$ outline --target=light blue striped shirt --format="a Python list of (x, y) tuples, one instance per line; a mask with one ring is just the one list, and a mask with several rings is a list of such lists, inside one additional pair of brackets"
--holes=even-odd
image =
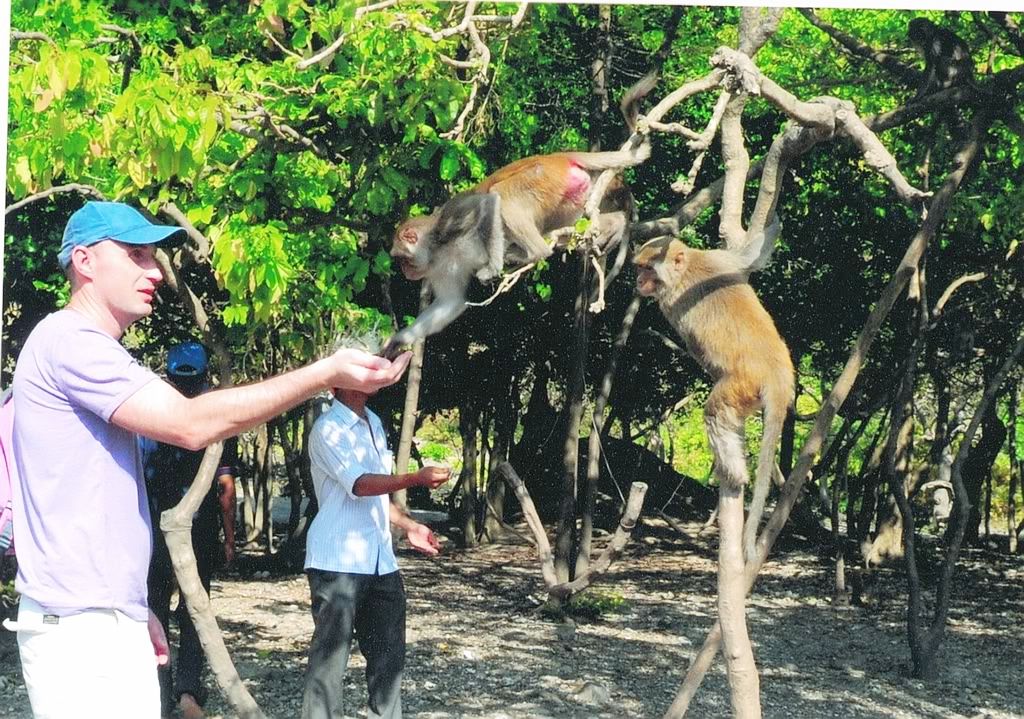
[(308, 532), (305, 568), (360, 574), (388, 574), (399, 569), (392, 546), (389, 516), (389, 495), (359, 497), (353, 494), (354, 483), (363, 474), (392, 474), (393, 459), (381, 421), (377, 415), (367, 408), (365, 420), (335, 398), (329, 409), (313, 424), (309, 445), (312, 478), (319, 508)]

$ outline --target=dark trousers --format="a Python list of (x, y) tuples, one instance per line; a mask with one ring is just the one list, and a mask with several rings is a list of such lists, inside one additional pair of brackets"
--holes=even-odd
[(340, 719), (344, 716), (343, 701), (344, 677), (348, 662), (353, 634), (357, 637), (359, 648), (366, 660), (369, 718), (400, 719), (402, 715), (400, 689), (405, 653), (406, 599), (401, 575), (398, 571), (384, 575), (369, 575), (329, 572), (311, 569), (307, 571), (311, 594), (314, 626), (304, 690), (302, 719)]
[[(205, 704), (208, 695), (202, 680), (205, 664), (205, 655), (186, 605), (185, 598), (181, 595), (174, 613), (179, 632), (179, 645), (174, 670), (170, 663), (158, 668), (162, 713), (168, 717), (183, 693), (191, 694), (201, 706)], [(176, 582), (167, 546), (157, 520), (154, 526), (154, 547), (148, 575), (148, 599), (150, 608), (161, 622), (166, 634), (169, 630), (170, 603)], [(205, 591), (209, 594), (212, 575), (222, 551), (216, 518), (203, 517), (201, 512), (195, 519), (192, 531), (193, 549), (196, 557), (198, 573)]]

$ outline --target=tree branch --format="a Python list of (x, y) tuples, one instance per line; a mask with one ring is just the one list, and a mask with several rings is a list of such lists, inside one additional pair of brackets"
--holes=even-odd
[(813, 25), (824, 32), (854, 55), (874, 62), (909, 87), (919, 87), (924, 74), (902, 62), (893, 55), (883, 51), (877, 51), (850, 35), (834, 27), (820, 19), (813, 10), (800, 8), (798, 12)]
[(76, 192), (93, 198), (97, 200), (105, 200), (106, 198), (104, 194), (96, 188), (90, 185), (76, 183), (64, 184), (66, 185), (55, 186), (28, 196), (18, 201), (7, 206), (5, 210), (5, 217), (27, 205), (46, 198), (56, 194), (72, 192)]
[(57, 47), (56, 42), (46, 34), (41, 32), (25, 32), (12, 30), (10, 34), (10, 39), (15, 42), (22, 41), (40, 41), (45, 42), (54, 47)]
[(195, 244), (195, 250), (190, 253), (193, 261), (199, 264), (203, 263), (210, 264), (211, 250), (208, 239), (196, 229), (183, 213), (178, 209), (174, 203), (169, 203), (161, 208), (161, 212), (183, 228)]
[(634, 482), (617, 529), (608, 545), (586, 574), (570, 582), (558, 583), (550, 543), (530, 495), (521, 479), (508, 462), (501, 462), (495, 470), (512, 489), (520, 503), (525, 519), (535, 538), (541, 564), (542, 574), (550, 596), (563, 599), (586, 588), (606, 573), (628, 543), (639, 516), (648, 486), (641, 482)]
[[(303, 71), (316, 64), (329, 62), (344, 43), (347, 36), (343, 31), (334, 41), (313, 55), (296, 63), (296, 68)], [(367, 14), (395, 6), (399, 0), (385, 0), (377, 3), (357, 8), (355, 12), (355, 20), (358, 21)]]

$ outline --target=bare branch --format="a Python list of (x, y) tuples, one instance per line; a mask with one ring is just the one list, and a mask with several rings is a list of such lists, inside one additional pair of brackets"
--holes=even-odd
[(577, 577), (572, 581), (548, 587), (549, 595), (566, 598), (587, 588), (607, 572), (611, 565), (619, 556), (630, 539), (641, 512), (648, 484), (633, 481), (623, 514), (614, 534), (604, 550), (582, 577)]
[(932, 321), (938, 320), (943, 311), (945, 306), (956, 291), (965, 284), (984, 280), (988, 276), (984, 271), (971, 274), (965, 275), (955, 280), (945, 289), (933, 308), (932, 313)]
[(545, 583), (549, 588), (558, 585), (557, 575), (555, 571), (551, 546), (532, 499), (522, 481), (508, 462), (501, 462), (496, 469), (498, 475), (503, 477), (515, 494), (523, 511), (524, 517), (530, 529), (537, 541), (537, 547), (541, 565), (542, 573)]
[[(300, 133), (289, 125), (275, 121), (271, 114), (263, 106), (258, 106), (252, 115), (240, 117), (260, 120), (263, 127), (269, 129), (279, 140), (289, 144), (297, 144), (308, 149), (319, 157), (329, 160), (340, 159), (336, 156), (332, 158), (330, 153), (310, 138)], [(231, 121), (230, 129), (252, 139), (265, 140), (265, 133), (239, 119)]]
[(200, 232), (194, 226), (182, 212), (178, 209), (174, 203), (168, 203), (161, 208), (161, 212), (172, 220), (179, 226), (183, 228), (195, 244), (195, 251), (190, 253), (194, 262), (200, 263), (204, 262), (209, 263), (211, 255), (210, 248), (210, 244), (207, 238)]
[(759, 50), (777, 31), (784, 9), (780, 7), (754, 7), (748, 6), (741, 9), (739, 51), (751, 57), (755, 56)]
[(457, 60), (446, 55), (440, 54), (439, 58), (444, 64), (457, 69), (461, 69), (472, 70), (478, 68), (480, 64), (478, 60), (471, 60), (465, 61)]
[(711, 64), (726, 71), (726, 85), (753, 95), (761, 95), (774, 104), (786, 114), (804, 126), (815, 126), (831, 130), (834, 126), (833, 112), (817, 103), (802, 102), (762, 73), (751, 58), (731, 48), (721, 47), (712, 55)]
[(747, 96), (743, 93), (730, 97), (723, 114), (721, 124), (721, 149), (725, 170), (725, 183), (723, 188), (720, 215), (719, 234), (728, 249), (735, 250), (742, 246), (746, 236), (742, 224), (743, 202), (746, 178), (750, 165), (750, 160), (744, 143), (741, 119)]
[(586, 574), (567, 583), (558, 583), (550, 543), (531, 497), (522, 481), (508, 462), (501, 462), (496, 471), (512, 489), (520, 503), (525, 519), (535, 538), (545, 584), (551, 597), (566, 598), (586, 588), (606, 573), (628, 543), (639, 516), (648, 486), (641, 482), (634, 482), (618, 526), (608, 545)]
[(303, 62), (300, 54), (286, 47), (281, 43), (276, 34), (265, 27), (261, 33), (284, 54), (291, 57), (300, 58), (300, 62), (296, 64), (299, 69), (304, 69), (302, 66)]
[(533, 269), (537, 263), (529, 263), (509, 274), (503, 276), (498, 288), (492, 295), (482, 302), (466, 302), (466, 306), (476, 307), (487, 306), (497, 299), (498, 296), (507, 292), (516, 284), (523, 275)]
[(96, 188), (90, 185), (75, 183), (52, 187), (26, 197), (21, 200), (7, 206), (5, 210), (5, 217), (27, 205), (59, 193), (76, 192), (93, 198), (99, 200), (106, 200), (105, 195)]
[(25, 32), (12, 30), (10, 34), (10, 39), (15, 42), (20, 41), (40, 41), (45, 42), (54, 47), (57, 47), (56, 42), (46, 34), (41, 32)]
[(694, 95), (711, 89), (719, 85), (726, 73), (720, 69), (715, 69), (704, 77), (688, 82), (670, 93), (648, 112), (645, 117), (648, 123), (660, 121), (671, 109), (684, 100)]
[[(329, 62), (344, 43), (347, 36), (343, 31), (334, 41), (310, 57), (302, 60), (295, 65), (298, 70), (304, 70), (322, 62)], [(355, 18), (356, 22), (369, 13), (392, 7), (397, 4), (397, 0), (385, 0), (378, 3), (360, 7), (355, 10)], [(294, 52), (284, 49), (273, 37), (272, 39), (281, 49), (291, 55), (298, 56)]]
[(447, 139), (462, 139), (466, 121), (475, 106), (476, 100), (480, 87), (488, 82), (488, 72), (491, 59), (490, 49), (482, 40), (475, 24), (469, 23), (467, 27), (467, 34), (472, 44), (472, 53), (478, 65), (478, 69), (474, 76), (470, 94), (465, 106), (457, 119), (455, 126), (450, 130), (440, 135)]
[(877, 51), (850, 35), (834, 27), (820, 19), (812, 9), (797, 9), (800, 13), (813, 25), (827, 34), (854, 55), (874, 62), (905, 84), (911, 87), (916, 87), (921, 83), (922, 73), (904, 63), (893, 55), (883, 51)]

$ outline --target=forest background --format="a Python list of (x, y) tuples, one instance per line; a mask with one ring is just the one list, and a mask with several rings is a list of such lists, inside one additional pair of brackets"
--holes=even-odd
[[(644, 104), (649, 107), (687, 81), (707, 75), (715, 48), (738, 45), (739, 9), (724, 7), (472, 4), (416, 2), (168, 1), (15, 0), (12, 7), (1, 386), (7, 386), (20, 347), (34, 323), (68, 299), (55, 254), (66, 217), (89, 198), (119, 199), (143, 207), (158, 221), (187, 225), (191, 243), (167, 258), (169, 278), (153, 316), (131, 327), (123, 341), (140, 360), (160, 372), (169, 346), (195, 337), (212, 348), (221, 382), (244, 383), (300, 364), (325, 351), (340, 333), (404, 325), (419, 311), (420, 289), (400, 276), (387, 256), (391, 232), (403, 217), (428, 211), (504, 164), (529, 154), (617, 146), (628, 136), (616, 102), (645, 73), (658, 67), (661, 80)], [(916, 293), (903, 294), (880, 329), (853, 386), (833, 418), (790, 525), (833, 558), (837, 596), (859, 601), (877, 565), (907, 566), (905, 513), (924, 550), (943, 555), (957, 453), (976, 410), (983, 409), (959, 470), (969, 506), (963, 541), (1017, 552), (1024, 424), (1018, 411), (1022, 371), (1013, 351), (1020, 335), (1024, 188), (1020, 94), (1024, 49), (1021, 13), (790, 9), (756, 59), (760, 71), (803, 101), (824, 94), (853, 102), (915, 186), (936, 190), (954, 168), (972, 121), (983, 116), (982, 142), (915, 274)], [(579, 301), (592, 292), (580, 253), (569, 250), (542, 263), (487, 306), (473, 308), (426, 345), (416, 400), (417, 441), (405, 445), (413, 463), (447, 462), (459, 475), (442, 493), (409, 497), (412, 508), (447, 512), (446, 536), (467, 547), (504, 537), (519, 508), (496, 471), (507, 460), (523, 478), (543, 519), (558, 522), (560, 580), (587, 573), (590, 524), (614, 529), (631, 480), (649, 483), (645, 517), (706, 518), (714, 503), (701, 407), (710, 385), (653, 304), (636, 305), (629, 265), (606, 287), (604, 311), (590, 314)], [(786, 170), (777, 207), (783, 228), (771, 264), (751, 280), (788, 345), (798, 372), (795, 411), (785, 429), (779, 464), (787, 476), (856, 340), (921, 223), (920, 209), (902, 204), (853, 144), (838, 139), (801, 156)], [(303, 442), (319, 405), (314, 401), (245, 436), (241, 541), (288, 567), (300, 566), (305, 528), (314, 510)], [(700, 159), (684, 134), (660, 132), (651, 159), (627, 174), (642, 226), (668, 217), (693, 228), (692, 242), (717, 246), (720, 208), (706, 192), (725, 171), (717, 142)], [(976, 77), (969, 84), (921, 99), (922, 61), (906, 35), (912, 17), (925, 17), (959, 36), (970, 49)], [(753, 159), (765, 157), (785, 118), (773, 104), (754, 96), (743, 113), (744, 139)], [(671, 120), (699, 130), (708, 124), (717, 98), (706, 92), (676, 109)], [(396, 446), (407, 400), (405, 383), (378, 396), (376, 410), (391, 421)], [(288, 521), (274, 533), (271, 502), (288, 502)], [(674, 190), (692, 167), (689, 196)], [(494, 288), (474, 286), (472, 300), (484, 301)], [(760, 426), (747, 427), (754, 457)], [(911, 503), (901, 512), (894, 487)]]

